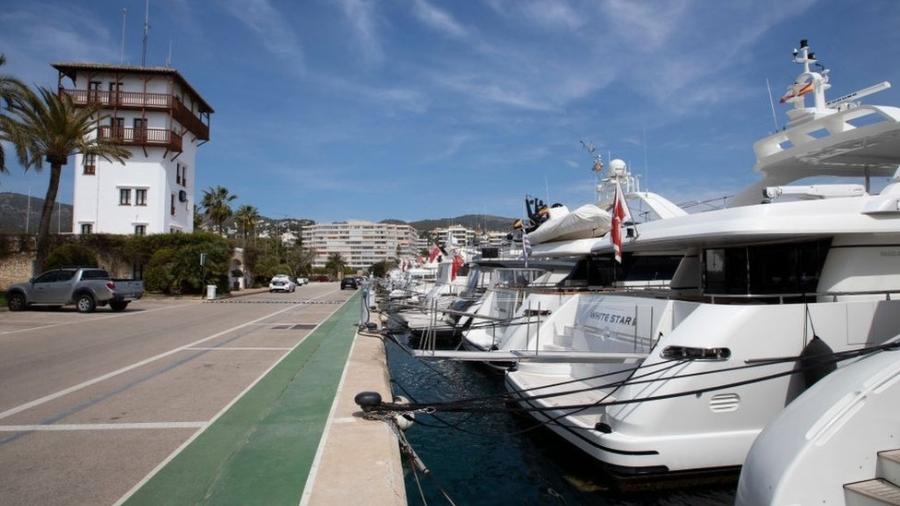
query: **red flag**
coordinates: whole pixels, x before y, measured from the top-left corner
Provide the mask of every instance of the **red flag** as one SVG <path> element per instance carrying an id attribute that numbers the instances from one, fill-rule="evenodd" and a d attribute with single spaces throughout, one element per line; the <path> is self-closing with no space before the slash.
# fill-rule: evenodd
<path id="1" fill-rule="evenodd" d="M 630 220 L 631 217 L 621 188 L 617 181 L 616 188 L 611 227 L 610 231 L 614 248 L 615 260 L 620 263 L 622 262 L 621 250 L 622 244 L 621 227 L 626 220 Z"/>
<path id="2" fill-rule="evenodd" d="M 441 251 L 439 247 L 435 244 L 433 244 L 432 248 L 431 248 L 428 260 L 428 263 L 433 263 L 435 259 L 439 256 Z"/>
<path id="3" fill-rule="evenodd" d="M 452 262 L 451 271 L 451 281 L 456 279 L 458 270 L 465 264 L 463 258 L 459 255 L 455 255 Z"/>

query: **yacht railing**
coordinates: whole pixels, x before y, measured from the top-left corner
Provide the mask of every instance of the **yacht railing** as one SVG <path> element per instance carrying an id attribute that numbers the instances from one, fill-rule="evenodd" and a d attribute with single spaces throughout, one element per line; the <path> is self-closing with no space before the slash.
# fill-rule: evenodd
<path id="1" fill-rule="evenodd" d="M 699 299 L 708 301 L 713 304 L 724 304 L 726 299 L 732 301 L 737 299 L 748 300 L 756 299 L 767 300 L 777 300 L 779 304 L 784 304 L 786 299 L 811 298 L 832 298 L 831 302 L 837 302 L 837 297 L 875 295 L 882 296 L 888 301 L 899 299 L 893 296 L 900 293 L 900 289 L 894 290 L 866 290 L 844 291 L 806 292 L 750 293 L 713 293 L 707 292 L 694 295 L 685 293 L 677 289 L 649 287 L 621 287 L 609 288 L 582 286 L 580 287 L 550 287 L 535 291 L 547 293 L 558 292 L 578 292 L 611 295 L 636 296 L 666 299 L 695 301 Z M 790 300 L 786 303 L 795 303 Z"/>

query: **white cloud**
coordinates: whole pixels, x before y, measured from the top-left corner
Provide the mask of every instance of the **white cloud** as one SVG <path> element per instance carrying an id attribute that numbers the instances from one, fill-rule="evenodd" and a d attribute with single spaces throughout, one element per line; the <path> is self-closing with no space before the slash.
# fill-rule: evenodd
<path id="1" fill-rule="evenodd" d="M 465 37 L 468 33 L 466 29 L 449 13 L 431 4 L 426 0 L 413 0 L 413 12 L 420 21 L 434 29 L 452 37 L 461 38 Z"/>
<path id="2" fill-rule="evenodd" d="M 353 29 L 358 41 L 359 46 L 366 61 L 374 65 L 380 65 L 384 59 L 382 44 L 377 32 L 376 2 L 364 0 L 340 0 L 339 4 L 345 16 Z"/>
<path id="3" fill-rule="evenodd" d="M 488 0 L 488 5 L 500 15 L 522 17 L 531 23 L 545 29 L 554 29 L 577 30 L 587 23 L 584 17 L 573 9 L 569 2 L 565 0 Z"/>
<path id="4" fill-rule="evenodd" d="M 284 15 L 273 6 L 269 0 L 227 0 L 224 4 L 225 10 L 257 35 L 259 41 L 270 53 L 290 61 L 294 65 L 302 67 L 304 59 L 304 51 L 299 39 L 292 28 L 286 21 Z"/>
<path id="5" fill-rule="evenodd" d="M 20 5 L 0 11 L 0 50 L 7 55 L 7 67 L 4 71 L 13 74 L 28 83 L 34 82 L 44 85 L 55 84 L 55 72 L 48 66 L 53 61 L 93 61 L 119 63 L 119 45 L 98 18 L 86 10 L 69 5 L 47 5 L 41 2 L 25 2 Z M 75 19 L 80 21 L 73 25 Z"/>

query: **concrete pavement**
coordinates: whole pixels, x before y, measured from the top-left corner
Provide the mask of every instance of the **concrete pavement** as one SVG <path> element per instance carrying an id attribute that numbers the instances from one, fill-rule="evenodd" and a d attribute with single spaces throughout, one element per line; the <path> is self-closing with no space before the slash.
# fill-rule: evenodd
<path id="1" fill-rule="evenodd" d="M 198 301 L 138 301 L 121 314 L 105 311 L 84 315 L 68 310 L 0 313 L 0 492 L 0 504 L 111 504 L 123 498 L 180 448 L 207 428 L 266 375 L 301 345 L 316 325 L 331 316 L 353 292 L 342 292 L 336 283 L 317 283 L 299 288 L 294 294 L 263 294 L 232 299 L 232 303 L 205 303 Z M 339 345 L 333 350 L 338 360 L 342 352 Z M 320 375 L 309 369 L 311 381 Z M 327 362 L 328 355 L 315 355 Z"/>

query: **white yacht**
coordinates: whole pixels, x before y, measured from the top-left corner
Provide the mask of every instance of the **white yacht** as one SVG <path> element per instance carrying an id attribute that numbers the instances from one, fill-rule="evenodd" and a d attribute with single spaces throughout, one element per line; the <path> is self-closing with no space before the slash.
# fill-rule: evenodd
<path id="1" fill-rule="evenodd" d="M 900 368 L 900 350 L 896 348 L 872 354 L 833 372 L 816 383 L 788 406 L 756 439 L 742 468 L 736 500 L 737 506 L 822 504 L 857 506 L 895 504 L 900 496 Z"/>
<path id="2" fill-rule="evenodd" d="M 528 307 L 522 308 L 522 304 L 529 295 L 529 290 L 534 290 L 540 287 L 555 287 L 570 275 L 575 261 L 561 262 L 532 261 L 528 268 L 524 264 L 496 269 L 492 282 L 475 309 L 466 315 L 472 323 L 463 335 L 462 345 L 464 349 L 472 351 L 487 351 L 504 349 L 509 328 L 521 324 L 527 324 L 528 319 L 550 314 L 557 306 L 564 296 L 560 294 L 539 300 L 535 297 L 529 298 Z M 487 364 L 500 370 L 506 370 L 510 364 L 506 362 L 495 363 L 487 361 Z"/>
<path id="3" fill-rule="evenodd" d="M 507 388 L 537 420 L 621 475 L 737 471 L 758 433 L 806 387 L 793 362 L 771 359 L 798 356 L 816 336 L 835 352 L 880 344 L 900 331 L 900 186 L 900 108 L 859 104 L 858 98 L 889 86 L 885 83 L 828 102 L 824 96 L 830 81 L 804 40 L 793 60 L 804 67 L 785 99 L 791 106 L 787 128 L 758 141 L 754 146 L 760 181 L 736 196 L 729 208 L 625 226 L 621 263 L 613 260 L 615 245 L 611 236 L 537 245 L 534 254 L 563 256 L 588 246 L 593 255 L 584 262 L 589 285 L 608 288 L 575 294 L 523 338 L 534 351 L 583 352 L 590 360 L 556 363 L 522 362 L 505 376 Z M 667 288 L 634 290 L 616 286 L 616 280 L 663 270 L 675 258 L 678 265 Z M 872 178 L 893 178 L 878 192 L 871 186 Z"/>

